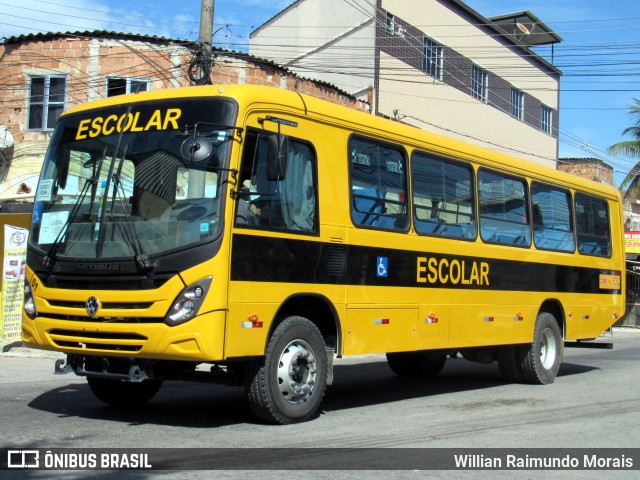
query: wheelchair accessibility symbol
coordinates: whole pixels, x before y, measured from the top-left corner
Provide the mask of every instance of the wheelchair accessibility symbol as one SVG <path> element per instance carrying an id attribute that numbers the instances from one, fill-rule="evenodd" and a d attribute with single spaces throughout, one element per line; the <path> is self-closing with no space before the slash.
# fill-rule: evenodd
<path id="1" fill-rule="evenodd" d="M 388 257 L 377 257 L 377 277 L 387 277 L 388 275 Z"/>

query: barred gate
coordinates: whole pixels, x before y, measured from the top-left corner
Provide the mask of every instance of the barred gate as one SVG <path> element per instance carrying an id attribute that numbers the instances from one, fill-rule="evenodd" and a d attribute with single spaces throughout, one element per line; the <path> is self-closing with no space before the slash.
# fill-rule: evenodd
<path id="1" fill-rule="evenodd" d="M 616 322 L 615 326 L 627 326 L 640 327 L 640 262 L 627 260 L 626 263 L 627 295 L 626 314 Z"/>

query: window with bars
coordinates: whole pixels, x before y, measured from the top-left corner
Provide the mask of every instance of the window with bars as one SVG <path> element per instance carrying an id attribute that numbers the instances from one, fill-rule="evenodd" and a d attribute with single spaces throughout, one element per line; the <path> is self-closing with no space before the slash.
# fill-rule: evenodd
<path id="1" fill-rule="evenodd" d="M 515 88 L 511 88 L 511 115 L 516 118 L 520 120 L 524 120 L 524 92 Z"/>
<path id="2" fill-rule="evenodd" d="M 485 70 L 473 64 L 472 75 L 472 96 L 477 99 L 487 104 L 488 98 L 488 72 Z"/>
<path id="3" fill-rule="evenodd" d="M 111 77 L 107 79 L 107 97 L 111 97 L 124 94 L 141 92 L 149 90 L 149 81 L 144 79 L 126 78 Z"/>
<path id="4" fill-rule="evenodd" d="M 552 109 L 544 105 L 541 105 L 541 127 L 540 127 L 542 131 L 548 134 L 552 134 Z"/>
<path id="5" fill-rule="evenodd" d="M 28 130 L 52 130 L 58 118 L 65 108 L 66 85 L 66 75 L 46 75 L 31 77 L 29 96 Z"/>
<path id="6" fill-rule="evenodd" d="M 443 54 L 444 46 L 425 36 L 423 40 L 424 51 L 423 71 L 429 75 L 437 79 L 442 80 L 443 76 Z"/>
<path id="7" fill-rule="evenodd" d="M 386 32 L 390 35 L 394 35 L 395 33 L 396 23 L 395 16 L 387 11 L 386 16 Z"/>

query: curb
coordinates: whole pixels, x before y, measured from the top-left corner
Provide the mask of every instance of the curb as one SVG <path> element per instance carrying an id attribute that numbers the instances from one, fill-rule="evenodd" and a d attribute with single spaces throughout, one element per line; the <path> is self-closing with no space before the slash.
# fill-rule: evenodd
<path id="1" fill-rule="evenodd" d="M 23 346 L 22 341 L 16 341 L 12 342 L 8 342 L 0 343 L 0 357 L 4 356 L 11 357 L 41 358 L 50 358 L 52 359 L 65 358 L 66 354 L 59 352 L 47 350 L 34 349 Z"/>

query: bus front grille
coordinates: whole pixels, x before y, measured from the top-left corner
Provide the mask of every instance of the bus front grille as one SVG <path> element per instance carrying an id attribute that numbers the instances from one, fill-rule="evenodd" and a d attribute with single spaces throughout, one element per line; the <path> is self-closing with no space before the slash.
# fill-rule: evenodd
<path id="1" fill-rule="evenodd" d="M 104 332 L 92 332 L 72 330 L 56 329 L 49 332 L 49 337 L 53 344 L 61 348 L 72 348 L 87 351 L 99 351 L 128 352 L 137 352 L 141 350 L 148 337 L 134 333 Z"/>
<path id="2" fill-rule="evenodd" d="M 47 313 L 45 318 L 60 320 L 78 322 L 105 323 L 126 323 L 130 324 L 143 323 L 163 323 L 166 318 L 154 317 L 94 317 L 75 315 L 64 315 Z"/>

